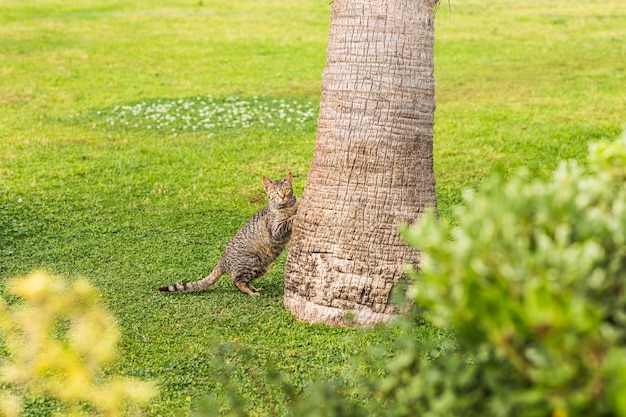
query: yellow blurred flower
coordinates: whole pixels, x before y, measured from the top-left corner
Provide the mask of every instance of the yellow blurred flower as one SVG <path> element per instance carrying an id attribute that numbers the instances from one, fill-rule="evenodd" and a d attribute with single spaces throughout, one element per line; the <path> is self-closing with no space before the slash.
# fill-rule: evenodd
<path id="1" fill-rule="evenodd" d="M 0 416 L 18 416 L 20 408 L 20 394 L 57 399 L 67 405 L 67 413 L 85 415 L 84 403 L 89 403 L 98 415 L 119 416 L 129 406 L 146 404 L 156 393 L 156 384 L 114 376 L 103 379 L 102 370 L 115 360 L 119 332 L 115 319 L 100 303 L 99 295 L 86 279 L 70 282 L 42 271 L 36 271 L 25 277 L 9 280 L 8 290 L 18 296 L 22 302 L 10 306 L 0 299 L 0 335 L 4 341 L 9 354 L 8 359 L 0 363 L 0 384 L 10 387 L 7 393 L 0 392 Z"/>

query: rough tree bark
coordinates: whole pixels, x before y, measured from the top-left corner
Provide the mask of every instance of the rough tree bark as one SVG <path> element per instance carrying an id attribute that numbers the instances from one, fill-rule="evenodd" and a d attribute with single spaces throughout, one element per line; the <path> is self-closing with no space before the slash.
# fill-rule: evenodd
<path id="1" fill-rule="evenodd" d="M 326 66 L 322 79 L 322 95 L 314 156 L 294 227 L 285 272 L 285 305 L 299 320 L 343 326 L 370 325 L 387 321 L 398 311 L 390 302 L 391 288 L 403 278 L 403 265 L 407 262 L 418 263 L 419 255 L 404 244 L 397 232 L 398 222 L 412 223 L 428 207 L 436 207 L 435 185 L 432 150 L 435 103 L 434 92 L 434 11 L 437 0 L 333 0 Z"/>

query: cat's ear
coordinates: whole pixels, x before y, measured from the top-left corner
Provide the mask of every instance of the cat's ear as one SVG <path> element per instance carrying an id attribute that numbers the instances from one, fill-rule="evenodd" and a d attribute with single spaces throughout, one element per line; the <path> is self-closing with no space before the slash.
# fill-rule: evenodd
<path id="1" fill-rule="evenodd" d="M 268 191 L 269 187 L 273 184 L 273 181 L 266 177 L 263 177 L 263 181 L 262 179 L 263 185 L 266 191 Z"/>
<path id="2" fill-rule="evenodd" d="M 285 182 L 289 182 L 287 183 L 292 184 L 292 172 L 289 172 L 285 178 L 282 180 Z"/>

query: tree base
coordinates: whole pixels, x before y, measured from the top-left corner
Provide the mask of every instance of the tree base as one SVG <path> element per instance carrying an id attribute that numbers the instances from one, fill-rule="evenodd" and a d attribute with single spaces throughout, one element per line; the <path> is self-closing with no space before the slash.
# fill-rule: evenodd
<path id="1" fill-rule="evenodd" d="M 383 312 L 375 312 L 366 306 L 360 306 L 361 308 L 357 310 L 349 310 L 323 305 L 317 304 L 295 293 L 291 293 L 284 301 L 285 308 L 293 314 L 296 319 L 314 324 L 324 324 L 335 327 L 371 327 L 388 322 L 397 315 Z"/>

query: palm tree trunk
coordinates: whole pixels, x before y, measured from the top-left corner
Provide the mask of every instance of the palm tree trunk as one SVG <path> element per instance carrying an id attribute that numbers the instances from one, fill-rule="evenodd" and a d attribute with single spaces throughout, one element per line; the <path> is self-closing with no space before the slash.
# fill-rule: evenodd
<path id="1" fill-rule="evenodd" d="M 434 93 L 434 10 L 437 0 L 333 0 L 326 66 L 322 81 L 322 93 L 316 144 L 308 179 L 293 230 L 285 274 L 285 305 L 299 320 L 340 326 L 370 325 L 386 321 L 398 311 L 390 302 L 391 288 L 403 278 L 403 265 L 407 262 L 418 263 L 419 255 L 404 244 L 397 231 L 398 222 L 412 223 L 428 207 L 436 207 L 432 149 L 435 104 Z"/>

